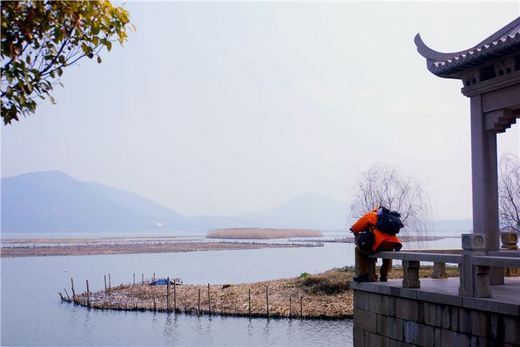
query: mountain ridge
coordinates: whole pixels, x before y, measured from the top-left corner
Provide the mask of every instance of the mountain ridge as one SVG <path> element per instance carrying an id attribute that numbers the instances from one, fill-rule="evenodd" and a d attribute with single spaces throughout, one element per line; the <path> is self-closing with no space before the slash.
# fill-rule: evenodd
<path id="1" fill-rule="evenodd" d="M 334 224 L 329 221 L 334 220 L 334 213 L 343 212 L 342 204 L 334 200 L 315 193 L 308 193 L 294 198 L 274 208 L 227 216 L 200 216 L 188 217 L 137 194 L 95 182 L 80 181 L 60 171 L 52 170 L 32 172 L 2 178 L 2 232 L 69 232 L 112 231 L 207 230 L 228 227 L 269 227 L 282 228 L 287 227 L 317 229 L 342 229 L 344 225 L 343 218 L 335 218 L 339 223 Z"/>
<path id="2" fill-rule="evenodd" d="M 60 171 L 52 170 L 26 173 L 1 179 L 2 186 L 1 199 L 2 232 L 29 232 L 33 233 L 46 232 L 72 232 L 171 231 L 204 231 L 220 228 L 249 227 L 272 228 L 291 228 L 339 231 L 348 229 L 354 220 L 348 217 L 348 208 L 347 204 L 317 193 L 309 192 L 292 198 L 272 208 L 252 211 L 229 216 L 197 216 L 189 217 L 137 194 L 95 182 L 80 181 Z M 448 233 L 472 231 L 471 219 L 432 221 L 433 230 Z"/>

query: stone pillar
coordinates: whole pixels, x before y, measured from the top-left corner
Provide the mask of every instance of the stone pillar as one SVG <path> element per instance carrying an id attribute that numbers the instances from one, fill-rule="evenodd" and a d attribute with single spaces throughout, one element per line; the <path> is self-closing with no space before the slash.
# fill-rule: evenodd
<path id="1" fill-rule="evenodd" d="M 420 263 L 419 261 L 415 261 L 403 260 L 402 264 L 403 268 L 403 279 L 402 283 L 404 288 L 420 288 L 420 282 L 419 275 Z"/>
<path id="2" fill-rule="evenodd" d="M 498 206 L 498 186 L 496 132 L 493 130 L 486 130 L 486 120 L 483 112 L 482 97 L 481 95 L 471 97 L 471 140 L 472 162 L 472 191 L 473 213 L 473 234 L 486 234 L 486 250 L 491 250 L 495 251 L 499 249 L 499 229 Z M 491 274 L 491 280 L 492 284 L 503 284 L 503 269 L 492 269 Z"/>
<path id="3" fill-rule="evenodd" d="M 501 232 L 501 243 L 502 243 L 501 247 L 502 249 L 511 250 L 518 250 L 518 235 L 516 232 L 512 231 L 504 231 L 506 232 Z M 509 267 L 504 269 L 504 275 L 507 277 L 516 276 L 520 276 L 520 268 L 511 268 Z"/>
<path id="4" fill-rule="evenodd" d="M 483 266 L 473 266 L 472 261 L 472 256 L 485 255 L 486 243 L 486 234 L 477 234 L 462 234 L 462 262 L 459 268 L 460 276 L 460 281 L 459 294 L 463 296 L 480 297 L 491 297 L 490 280 L 490 268 Z"/>
<path id="5" fill-rule="evenodd" d="M 434 279 L 447 279 L 448 276 L 447 276 L 445 263 L 439 262 L 434 262 L 432 277 Z"/>
<path id="6" fill-rule="evenodd" d="M 518 236 L 516 232 L 512 231 L 504 231 L 506 232 L 501 232 L 501 235 L 502 249 L 513 250 L 518 250 L 518 244 L 517 246 L 518 240 Z"/>

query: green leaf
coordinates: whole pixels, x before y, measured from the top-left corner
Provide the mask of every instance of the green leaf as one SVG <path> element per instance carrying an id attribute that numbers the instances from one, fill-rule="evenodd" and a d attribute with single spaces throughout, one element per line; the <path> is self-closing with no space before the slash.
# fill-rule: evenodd
<path id="1" fill-rule="evenodd" d="M 83 43 L 81 44 L 81 48 L 84 53 L 84 54 L 88 54 L 90 51 L 90 47 L 87 46 L 87 44 Z"/>
<path id="2" fill-rule="evenodd" d="M 2 69 L 3 82 L 2 117 L 6 124 L 18 119 L 22 115 L 27 115 L 36 111 L 37 104 L 33 99 L 50 99 L 55 102 L 50 95 L 56 82 L 63 86 L 59 80 L 69 61 L 67 57 L 82 59 L 95 56 L 98 63 L 102 63 L 102 58 L 96 53 L 104 46 L 110 52 L 116 39 L 121 43 L 126 39 L 128 30 L 136 30 L 129 22 L 128 10 L 112 5 L 110 1 L 78 1 L 26 0 L 24 1 L 2 1 L 1 8 L 2 19 L 0 23 L 2 31 L 2 60 L 12 59 L 12 63 Z M 24 54 L 20 53 L 24 49 Z"/>

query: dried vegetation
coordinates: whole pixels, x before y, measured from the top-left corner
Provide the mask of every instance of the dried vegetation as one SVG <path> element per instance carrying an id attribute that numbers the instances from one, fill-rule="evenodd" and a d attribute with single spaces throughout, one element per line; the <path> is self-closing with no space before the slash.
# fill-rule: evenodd
<path id="1" fill-rule="evenodd" d="M 171 285 L 168 297 L 166 285 L 154 286 L 148 284 L 122 285 L 103 291 L 90 294 L 90 307 L 97 309 L 171 311 L 190 314 L 213 314 L 229 316 L 275 317 L 284 318 L 292 317 L 330 319 L 352 318 L 353 312 L 353 301 L 352 292 L 349 288 L 354 272 L 354 268 L 346 267 L 339 269 L 333 269 L 320 274 L 312 274 L 304 273 L 296 278 L 241 284 L 210 285 L 208 294 L 208 285 Z M 89 306 L 88 294 L 83 293 L 76 296 L 75 304 Z M 430 277 L 432 272 L 432 267 L 422 267 L 421 277 Z M 399 267 L 390 273 L 390 278 L 400 278 L 403 272 Z M 458 276 L 457 268 L 447 267 L 448 276 Z"/>
<path id="2" fill-rule="evenodd" d="M 323 236 L 321 232 L 316 230 L 300 229 L 279 229 L 257 228 L 230 228 L 226 229 L 219 229 L 212 231 L 207 234 L 207 238 L 230 239 L 275 239 L 280 238 L 303 237 L 318 237 Z"/>

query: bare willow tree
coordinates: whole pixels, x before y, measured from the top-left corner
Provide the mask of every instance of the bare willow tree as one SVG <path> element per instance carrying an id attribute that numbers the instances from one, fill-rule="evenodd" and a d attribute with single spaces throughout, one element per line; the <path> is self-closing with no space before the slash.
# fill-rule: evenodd
<path id="1" fill-rule="evenodd" d="M 500 161 L 499 190 L 499 201 L 500 221 L 502 226 L 515 231 L 520 232 L 520 161 L 518 156 L 509 153 L 501 156 Z"/>
<path id="2" fill-rule="evenodd" d="M 354 197 L 351 206 L 351 216 L 357 219 L 368 211 L 381 206 L 400 212 L 402 221 L 405 226 L 401 232 L 416 235 L 423 235 L 428 231 L 429 203 L 429 199 L 425 190 L 417 178 L 405 174 L 396 168 L 383 164 L 376 164 L 363 173 L 355 188 Z"/>

